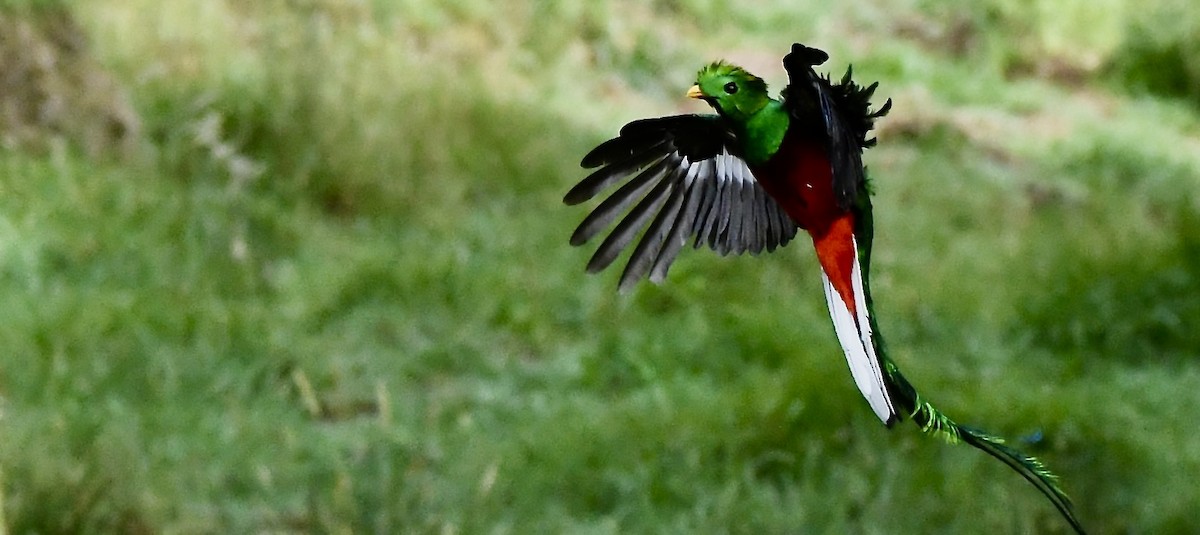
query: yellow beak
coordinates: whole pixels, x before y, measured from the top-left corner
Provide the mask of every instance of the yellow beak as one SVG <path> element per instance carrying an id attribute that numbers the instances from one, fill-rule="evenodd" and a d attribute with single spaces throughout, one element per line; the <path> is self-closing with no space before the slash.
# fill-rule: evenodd
<path id="1" fill-rule="evenodd" d="M 690 98 L 701 99 L 705 97 L 698 85 L 694 85 L 687 90 L 686 96 Z"/>

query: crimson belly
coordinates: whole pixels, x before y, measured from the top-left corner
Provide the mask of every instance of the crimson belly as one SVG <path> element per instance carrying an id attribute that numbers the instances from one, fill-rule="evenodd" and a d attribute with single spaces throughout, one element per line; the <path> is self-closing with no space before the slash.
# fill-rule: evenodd
<path id="1" fill-rule="evenodd" d="M 752 167 L 753 172 L 764 188 L 796 223 L 806 230 L 812 238 L 820 264 L 852 314 L 857 312 L 853 295 L 853 268 L 858 256 L 854 236 L 854 213 L 838 207 L 833 191 L 832 169 L 824 147 L 817 143 L 798 142 L 785 138 L 778 152 L 764 164 Z"/>

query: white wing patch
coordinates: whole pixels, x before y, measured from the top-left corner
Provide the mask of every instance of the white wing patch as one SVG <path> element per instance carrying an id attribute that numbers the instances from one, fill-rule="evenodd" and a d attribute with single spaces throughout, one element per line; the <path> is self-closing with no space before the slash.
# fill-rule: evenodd
<path id="1" fill-rule="evenodd" d="M 757 181 L 745 161 L 729 153 L 727 150 L 723 149 L 722 153 L 715 158 L 720 162 L 723 162 L 723 166 L 719 167 L 718 175 L 721 180 L 734 180 L 740 183 Z"/>
<path id="2" fill-rule="evenodd" d="M 831 282 L 827 274 L 822 269 L 822 279 L 829 309 L 837 337 L 843 349 L 856 385 L 875 413 L 886 424 L 890 423 L 896 413 L 883 378 L 880 362 L 875 352 L 857 252 L 857 242 L 854 243 L 855 256 L 852 274 L 852 285 L 857 315 L 850 313 L 849 308 Z"/>

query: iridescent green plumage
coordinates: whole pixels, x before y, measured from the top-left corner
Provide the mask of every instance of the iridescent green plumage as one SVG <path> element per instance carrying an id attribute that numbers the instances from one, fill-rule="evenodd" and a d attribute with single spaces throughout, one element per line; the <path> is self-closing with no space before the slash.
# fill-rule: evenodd
<path id="1" fill-rule="evenodd" d="M 717 61 L 706 66 L 697 73 L 697 87 L 701 92 L 697 97 L 708 101 L 721 116 L 732 124 L 743 123 L 772 101 L 768 93 L 765 81 L 740 67 L 723 61 Z"/>

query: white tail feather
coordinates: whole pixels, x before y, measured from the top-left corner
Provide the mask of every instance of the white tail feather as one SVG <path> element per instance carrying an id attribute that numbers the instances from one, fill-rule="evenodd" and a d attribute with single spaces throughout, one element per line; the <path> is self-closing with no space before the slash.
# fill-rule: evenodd
<path id="1" fill-rule="evenodd" d="M 886 424 L 890 424 L 896 413 L 884 381 L 880 362 L 875 352 L 858 259 L 856 254 L 852 275 L 852 287 L 857 315 L 851 313 L 848 306 L 834 287 L 827 274 L 822 271 L 822 278 L 830 314 L 834 324 L 836 334 L 846 356 L 855 383 L 877 416 Z"/>

